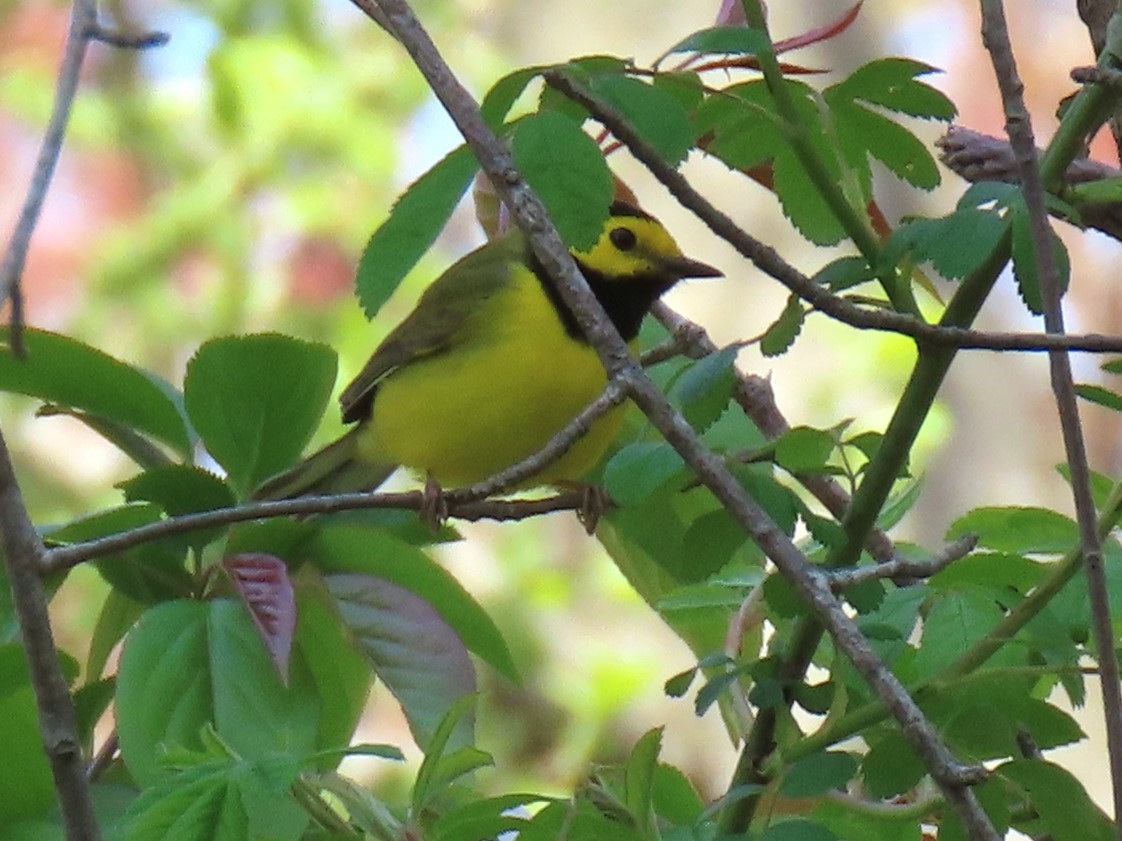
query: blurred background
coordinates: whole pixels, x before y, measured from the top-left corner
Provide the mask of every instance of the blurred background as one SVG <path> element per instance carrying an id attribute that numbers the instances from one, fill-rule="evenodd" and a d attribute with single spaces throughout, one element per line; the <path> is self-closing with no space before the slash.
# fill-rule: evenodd
<path id="1" fill-rule="evenodd" d="M 65 150 L 30 253 L 24 284 L 29 324 L 71 335 L 179 383 L 186 363 L 202 340 L 225 332 L 278 331 L 329 343 L 341 353 L 341 387 L 432 278 L 482 239 L 467 205 L 376 322 L 366 323 L 351 293 L 354 267 L 363 246 L 401 189 L 459 141 L 400 48 L 344 0 L 105 0 L 104 23 L 125 31 L 162 30 L 172 37 L 167 47 L 138 53 L 92 44 Z M 466 540 L 444 551 L 446 563 L 502 625 L 527 682 L 519 689 L 490 678 L 480 737 L 501 768 L 482 781 L 496 789 L 566 790 L 579 781 L 588 762 L 618 759 L 647 728 L 667 723 L 665 758 L 686 770 L 708 797 L 722 791 L 736 757 L 718 719 L 694 719 L 691 701 L 665 699 L 662 681 L 694 663 L 691 655 L 636 596 L 571 516 L 509 526 L 465 526 Z M 924 496 L 897 536 L 936 547 L 950 522 L 977 504 L 1042 504 L 1069 511 L 1067 489 L 1054 470 L 1062 448 L 1042 355 L 961 353 L 912 461 L 925 476 Z M 514 67 L 606 52 L 648 63 L 691 31 L 713 24 L 719 1 L 429 0 L 414 5 L 451 65 L 477 96 Z M 953 99 L 965 127 L 1001 135 L 1003 119 L 973 0 L 868 1 L 853 27 L 828 43 L 784 57 L 793 63 L 830 71 L 810 81 L 827 85 L 871 59 L 897 54 L 925 61 L 944 71 L 927 79 Z M 814 316 L 789 355 L 766 360 L 752 347 L 739 358 L 743 370 L 769 375 L 790 423 L 828 425 L 855 417 L 854 430 L 883 429 L 914 357 L 906 341 L 857 333 Z M 11 231 L 49 111 L 70 6 L 49 0 L 0 0 L 0 232 Z M 131 473 L 122 455 L 69 418 L 34 418 L 32 401 L 0 394 L 0 413 L 35 520 L 46 524 L 121 501 L 113 485 Z M 728 277 L 674 291 L 669 302 L 706 326 L 720 344 L 760 334 L 781 310 L 787 293 L 711 236 L 635 166 L 618 154 L 612 162 L 646 207 L 665 221 L 689 254 L 721 267 Z M 1074 90 L 1067 71 L 1095 60 L 1073 0 L 1019 0 L 1009 6 L 1013 38 L 1039 143 L 1049 139 L 1058 101 Z M 811 273 L 844 252 L 811 247 L 796 235 L 769 192 L 712 161 L 693 159 L 686 171 L 714 202 L 797 266 Z M 1119 243 L 1060 225 L 1074 265 L 1067 324 L 1072 331 L 1119 332 L 1122 293 L 1114 284 Z M 61 645 L 80 658 L 104 591 L 93 571 L 77 570 L 53 604 Z M 890 218 L 949 212 L 965 185 L 945 170 L 944 186 L 921 199 L 884 174 L 877 197 Z M 772 35 L 786 38 L 836 19 L 850 6 L 847 0 L 772 3 Z M 1117 473 L 1120 451 L 1117 415 L 1084 406 L 1093 468 Z M 992 329 L 1036 329 L 1006 280 L 987 304 L 979 326 Z M 406 743 L 409 738 L 386 694 L 376 690 L 362 739 Z M 1065 755 L 1105 806 L 1105 762 L 1092 752 Z M 1099 381 L 1097 360 L 1079 358 L 1077 378 Z M 918 122 L 912 129 L 932 143 L 942 127 Z M 1099 745 L 1093 708 L 1081 717 Z M 339 430 L 331 416 L 319 436 L 324 441 Z M 1106 144 L 1093 153 L 1115 164 Z"/>

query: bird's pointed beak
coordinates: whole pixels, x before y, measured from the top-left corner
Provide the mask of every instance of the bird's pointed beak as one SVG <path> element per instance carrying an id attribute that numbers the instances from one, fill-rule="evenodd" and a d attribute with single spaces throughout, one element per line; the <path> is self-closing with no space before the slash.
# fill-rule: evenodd
<path id="1" fill-rule="evenodd" d="M 680 279 L 689 278 L 707 278 L 724 277 L 723 272 L 705 263 L 682 256 L 665 258 L 661 261 L 664 268 L 671 274 Z"/>

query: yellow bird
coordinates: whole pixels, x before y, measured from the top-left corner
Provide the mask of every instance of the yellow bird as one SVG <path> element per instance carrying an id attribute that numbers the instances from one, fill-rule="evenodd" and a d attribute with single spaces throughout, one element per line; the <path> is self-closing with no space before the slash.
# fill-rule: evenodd
<path id="1" fill-rule="evenodd" d="M 341 397 L 343 421 L 357 426 L 288 471 L 266 482 L 255 496 L 268 499 L 376 488 L 400 465 L 427 476 L 444 488 L 471 485 L 535 453 L 602 391 L 607 383 L 605 369 L 519 231 L 513 230 L 463 257 L 440 276 L 422 296 L 414 310 L 389 334 Z M 682 278 L 721 276 L 719 270 L 685 257 L 665 228 L 651 216 L 629 204 L 616 201 L 599 241 L 588 251 L 572 251 L 577 265 L 623 338 L 633 345 L 643 320 L 654 301 Z M 601 457 L 623 423 L 622 406 L 601 417 L 569 451 L 525 485 L 532 486 L 579 480 Z"/>

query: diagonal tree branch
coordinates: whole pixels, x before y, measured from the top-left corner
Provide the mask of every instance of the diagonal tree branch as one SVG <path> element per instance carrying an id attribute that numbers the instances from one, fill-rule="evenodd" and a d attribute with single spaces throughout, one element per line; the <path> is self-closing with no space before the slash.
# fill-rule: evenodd
<path id="1" fill-rule="evenodd" d="M 477 104 L 454 76 L 407 4 L 401 0 L 381 0 L 376 4 L 479 159 L 482 167 L 524 232 L 562 298 L 577 315 L 579 325 L 599 353 L 611 378 L 618 379 L 641 409 L 756 543 L 760 545 L 832 634 L 837 645 L 892 711 L 910 744 L 924 760 L 955 811 L 977 837 L 997 840 L 997 835 L 970 788 L 985 772 L 960 764 L 890 670 L 883 665 L 832 592 L 825 573 L 808 562 L 791 540 L 746 493 L 718 456 L 705 448 L 694 432 L 634 360 L 584 280 L 541 205 L 516 170 L 509 153 L 480 116 Z M 372 0 L 353 0 L 362 9 Z"/>
<path id="2" fill-rule="evenodd" d="M 1069 356 L 1063 351 L 1049 352 L 1051 379 L 1062 431 L 1080 534 L 1081 553 L 1089 584 L 1093 631 L 1097 648 L 1109 750 L 1115 815 L 1122 818 L 1122 695 L 1108 595 L 1108 586 L 1092 496 L 1089 469 Z M 1002 0 L 981 0 L 983 43 L 990 53 L 1006 115 L 1006 129 L 1015 155 L 1021 188 L 1028 209 L 1034 259 L 1039 269 L 1045 309 L 1045 322 L 1048 333 L 1059 334 L 1065 330 L 1061 301 L 1062 290 L 1045 203 L 1045 192 L 1039 169 L 1031 122 L 1023 97 L 1023 89 L 1009 37 Z"/>

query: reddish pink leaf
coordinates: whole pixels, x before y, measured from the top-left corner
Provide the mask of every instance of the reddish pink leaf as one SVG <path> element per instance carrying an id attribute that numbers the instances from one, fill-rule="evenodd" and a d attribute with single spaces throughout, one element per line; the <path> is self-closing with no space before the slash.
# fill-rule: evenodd
<path id="1" fill-rule="evenodd" d="M 796 36 L 775 43 L 774 48 L 777 55 L 795 49 L 828 40 L 846 30 L 858 16 L 863 0 L 859 0 L 835 21 L 813 29 Z"/>
<path id="2" fill-rule="evenodd" d="M 288 682 L 289 663 L 296 621 L 296 608 L 293 588 L 284 562 L 275 556 L 262 553 L 242 553 L 225 558 L 224 566 L 249 610 L 284 684 Z"/>

